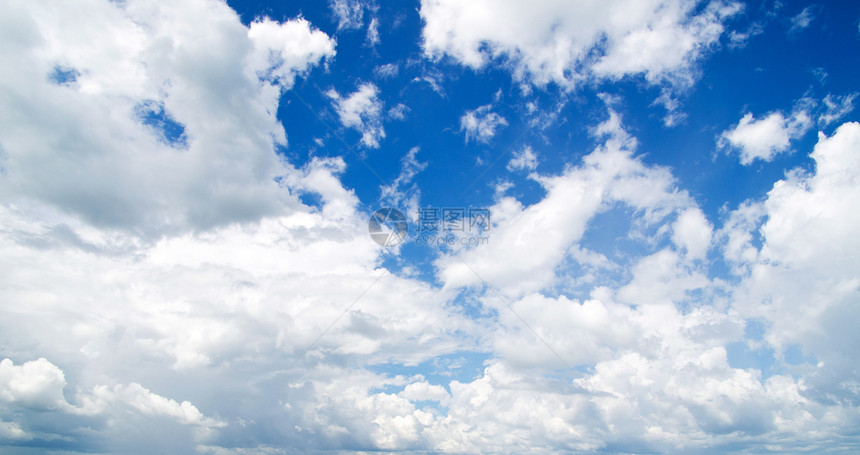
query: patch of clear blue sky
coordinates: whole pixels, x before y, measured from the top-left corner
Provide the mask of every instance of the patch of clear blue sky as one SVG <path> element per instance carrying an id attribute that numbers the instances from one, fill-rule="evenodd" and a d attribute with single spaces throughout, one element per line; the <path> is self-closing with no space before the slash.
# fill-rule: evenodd
<path id="1" fill-rule="evenodd" d="M 797 101 L 805 96 L 820 101 L 828 94 L 840 96 L 857 91 L 860 75 L 859 2 L 826 2 L 808 28 L 792 31 L 791 18 L 801 12 L 810 2 L 746 1 L 744 12 L 727 23 L 728 29 L 743 32 L 758 26 L 763 33 L 751 35 L 743 47 L 730 47 L 726 38 L 702 60 L 696 72 L 698 79 L 690 88 L 675 92 L 685 119 L 672 128 L 663 125 L 664 108 L 653 105 L 663 87 L 647 84 L 641 76 L 595 83 L 566 94 L 553 84 L 524 95 L 506 69 L 494 64 L 476 72 L 449 59 L 430 63 L 421 53 L 421 23 L 418 1 L 378 2 L 377 12 L 364 11 L 364 27 L 340 31 L 327 1 L 311 0 L 282 2 L 229 0 L 246 24 L 263 15 L 279 21 L 300 16 L 337 40 L 337 54 L 324 69 L 316 68 L 283 96 L 278 114 L 288 133 L 289 146 L 281 151 L 298 167 L 315 156 L 343 156 L 348 166 L 342 181 L 355 191 L 368 213 L 379 206 L 379 186 L 394 181 L 401 169 L 401 158 L 415 145 L 421 149 L 416 158 L 429 164 L 415 179 L 423 206 L 450 207 L 486 207 L 493 202 L 494 184 L 506 179 L 515 185 L 509 192 L 526 205 L 538 202 L 545 192 L 523 172 L 509 172 L 505 166 L 513 152 L 529 144 L 540 158 L 539 173 L 558 174 L 593 150 L 596 145 L 588 130 L 606 118 L 606 107 L 598 93 L 617 95 L 621 101 L 615 104 L 627 130 L 639 141 L 638 153 L 646 164 L 669 167 L 683 190 L 689 191 L 717 228 L 729 210 L 748 199 L 759 200 L 792 168 L 814 166 L 808 155 L 817 141 L 818 128 L 831 135 L 836 125 L 814 125 L 807 134 L 792 143 L 792 152 L 777 155 L 771 162 L 756 161 L 747 167 L 740 164 L 736 155 L 717 149 L 717 137 L 749 112 L 760 118 L 776 110 L 789 115 Z M 405 121 L 384 119 L 385 136 L 377 150 L 360 146 L 360 133 L 341 127 L 337 114 L 325 92 L 333 89 L 346 96 L 368 81 L 377 85 L 386 110 L 402 102 L 409 108 Z M 597 217 L 582 243 L 622 263 L 624 254 L 646 254 L 648 249 L 624 239 L 630 214 L 619 208 Z M 508 122 L 489 143 L 466 141 L 458 123 L 464 112 L 488 104 Z M 383 265 L 397 272 L 410 265 L 429 283 L 435 279 L 432 263 L 439 251 L 406 243 L 397 255 L 384 256 Z M 761 352 L 742 344 L 729 345 L 729 359 L 734 366 L 755 366 L 770 375 L 772 352 Z M 525 102 L 535 102 L 540 112 L 559 111 L 554 120 L 530 125 Z M 389 365 L 372 367 L 389 374 L 423 374 L 433 379 L 429 365 L 410 368 Z M 372 16 L 378 18 L 381 41 L 373 47 L 366 43 L 366 26 Z M 376 76 L 373 70 L 382 64 L 397 64 L 399 73 L 389 79 Z M 711 275 L 728 276 L 727 267 L 713 257 Z M 470 369 L 479 368 L 485 358 L 478 354 L 465 357 Z M 555 290 L 582 299 L 588 287 Z M 438 94 L 425 78 L 433 78 L 442 90 Z M 856 110 L 841 121 L 859 119 Z M 610 280 L 622 281 L 626 277 L 609 275 Z"/>

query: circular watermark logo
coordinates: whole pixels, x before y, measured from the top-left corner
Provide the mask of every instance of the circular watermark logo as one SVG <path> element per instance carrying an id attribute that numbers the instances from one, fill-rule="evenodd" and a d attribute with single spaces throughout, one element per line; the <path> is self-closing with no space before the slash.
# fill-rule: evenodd
<path id="1" fill-rule="evenodd" d="M 369 219 L 368 230 L 371 238 L 377 243 L 382 246 L 387 247 L 395 246 L 403 242 L 408 237 L 408 221 L 404 214 L 398 210 L 393 208 L 381 208 L 373 213 Z"/>

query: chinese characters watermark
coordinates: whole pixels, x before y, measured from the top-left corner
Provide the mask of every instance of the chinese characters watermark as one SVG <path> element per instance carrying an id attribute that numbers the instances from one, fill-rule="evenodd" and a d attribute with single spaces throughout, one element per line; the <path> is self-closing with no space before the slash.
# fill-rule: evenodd
<path id="1" fill-rule="evenodd" d="M 423 207 L 418 210 L 417 217 L 416 236 L 413 240 L 415 244 L 440 247 L 445 246 L 475 246 L 489 243 L 488 234 L 492 226 L 490 210 L 486 208 L 446 207 Z M 409 238 L 409 219 L 399 210 L 386 207 L 376 211 L 371 215 L 368 226 L 369 233 L 372 239 L 381 246 L 392 247 L 400 244 Z"/>

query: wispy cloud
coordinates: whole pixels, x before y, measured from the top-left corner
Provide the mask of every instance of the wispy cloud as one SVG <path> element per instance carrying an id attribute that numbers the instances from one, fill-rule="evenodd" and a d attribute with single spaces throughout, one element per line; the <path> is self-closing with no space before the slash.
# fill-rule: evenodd
<path id="1" fill-rule="evenodd" d="M 507 126 L 507 120 L 500 115 L 492 111 L 492 105 L 485 105 L 473 110 L 468 110 L 460 117 L 460 130 L 465 133 L 466 141 L 473 140 L 484 143 L 488 143 L 493 138 L 500 127 Z"/>

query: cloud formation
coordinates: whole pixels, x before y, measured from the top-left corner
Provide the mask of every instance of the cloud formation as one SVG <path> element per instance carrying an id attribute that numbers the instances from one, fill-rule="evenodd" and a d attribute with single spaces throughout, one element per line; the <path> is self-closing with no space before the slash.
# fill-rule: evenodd
<path id="1" fill-rule="evenodd" d="M 225 3 L 212 0 L 93 2 L 7 4 L 0 25 L 0 264 L 0 446 L 4 452 L 236 454 L 393 451 L 447 453 L 574 452 L 745 453 L 763 448 L 781 453 L 855 449 L 860 418 L 856 303 L 860 294 L 860 123 L 839 121 L 852 111 L 856 94 L 827 95 L 820 103 L 804 99 L 792 113 L 746 114 L 720 136 L 748 162 L 771 159 L 793 147 L 809 153 L 798 138 L 813 126 L 824 128 L 810 154 L 814 167 L 791 169 L 758 195 L 708 213 L 706 200 L 685 186 L 676 169 L 654 163 L 612 101 L 588 118 L 582 140 L 541 145 L 540 159 L 529 146 L 514 152 L 492 201 L 489 243 L 427 252 L 429 265 L 418 271 L 407 252 L 380 249 L 367 235 L 369 205 L 388 202 L 416 213 L 427 190 L 421 177 L 442 175 L 430 145 L 401 142 L 387 161 L 394 179 L 389 185 L 351 188 L 348 160 L 323 144 L 298 165 L 283 152 L 290 127 L 277 120 L 280 96 L 335 56 L 335 41 L 300 17 L 280 22 L 262 17 L 245 25 Z M 498 63 L 522 81 L 573 86 L 591 78 L 611 80 L 637 74 L 652 84 L 686 84 L 739 7 L 724 3 L 651 2 L 499 4 L 423 1 L 424 51 L 435 58 L 445 54 L 476 68 Z M 354 93 L 327 92 L 343 126 L 357 130 L 365 147 L 377 148 L 386 135 L 381 118 L 421 118 L 421 102 L 382 100 L 402 71 L 405 100 L 416 70 L 414 61 L 375 66 L 376 84 L 347 81 Z M 497 103 L 472 109 L 454 105 L 438 125 L 456 125 L 483 149 L 514 116 Z M 362 20 L 357 2 L 332 2 L 347 9 L 342 31 Z M 442 90 L 447 79 L 421 72 Z M 490 29 L 485 20 L 509 25 Z"/>
<path id="2" fill-rule="evenodd" d="M 757 119 L 750 113 L 745 114 L 734 128 L 724 131 L 720 137 L 720 143 L 723 147 L 730 146 L 739 150 L 741 164 L 748 165 L 757 160 L 770 161 L 778 154 L 788 151 L 792 140 L 799 138 L 813 125 L 806 111 L 798 110 L 787 118 L 780 112 L 772 112 L 763 118 Z"/>
<path id="3" fill-rule="evenodd" d="M 375 84 L 369 83 L 363 83 L 357 91 L 347 96 L 342 96 L 333 89 L 326 93 L 334 101 L 341 123 L 346 127 L 354 128 L 361 133 L 361 143 L 365 146 L 371 148 L 379 148 L 381 139 L 385 139 L 385 132 L 382 123 L 383 102 L 378 98 L 379 91 Z"/>
<path id="4" fill-rule="evenodd" d="M 94 2 L 84 7 L 69 4 L 9 5 L 4 16 L 4 41 L 9 43 L 0 77 L 4 98 L 9 99 L 0 106 L 0 122 L 8 126 L 0 135 L 3 146 L 5 175 L 0 184 L 0 194 L 6 202 L 29 206 L 38 204 L 75 216 L 92 225 L 156 237 L 166 232 L 200 229 L 296 210 L 298 201 L 275 182 L 276 178 L 295 171 L 274 153 L 274 146 L 286 144 L 285 128 L 276 120 L 274 107 L 280 92 L 291 87 L 295 78 L 334 53 L 334 42 L 301 18 L 279 24 L 265 18 L 244 28 L 236 14 L 223 3 L 199 0 L 166 5 L 140 1 L 122 3 Z M 182 131 L 183 142 L 164 141 L 166 126 Z M 49 78 L 59 67 L 66 70 L 63 84 Z M 201 17 L 213 25 L 207 29 L 187 26 Z"/>
<path id="5" fill-rule="evenodd" d="M 492 105 L 485 105 L 473 110 L 468 110 L 460 117 L 460 130 L 464 132 L 467 144 L 471 140 L 477 140 L 478 142 L 487 143 L 496 135 L 498 129 L 508 125 L 507 119 L 492 111 Z"/>
<path id="6" fill-rule="evenodd" d="M 517 170 L 533 170 L 537 167 L 538 163 L 537 155 L 533 151 L 531 147 L 526 146 L 521 150 L 517 152 L 514 152 L 513 156 L 507 165 L 507 169 L 512 171 Z"/>
<path id="7" fill-rule="evenodd" d="M 420 14 L 425 23 L 422 36 L 424 51 L 431 58 L 452 57 L 462 64 L 478 69 L 497 59 L 502 59 L 510 66 L 516 79 L 542 86 L 552 82 L 570 90 L 593 78 L 614 80 L 627 76 L 642 76 L 651 83 L 666 81 L 675 84 L 688 85 L 695 79 L 695 63 L 716 44 L 724 29 L 724 22 L 742 9 L 739 3 L 716 1 L 697 9 L 695 3 L 672 0 L 625 1 L 588 4 L 558 0 L 541 1 L 537 6 L 514 1 L 490 1 L 422 0 Z"/>

